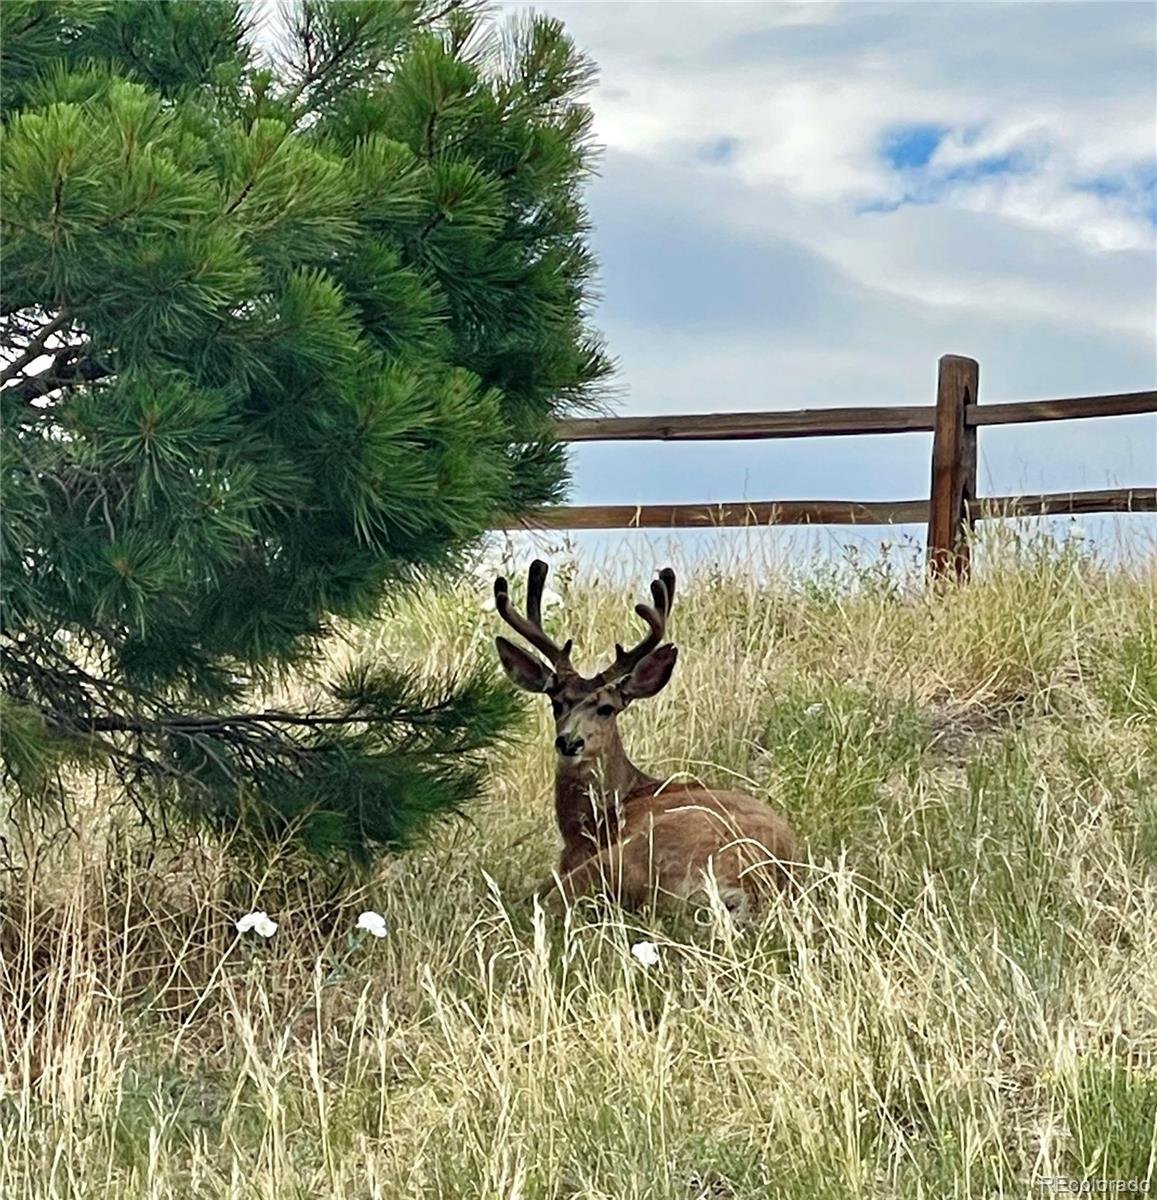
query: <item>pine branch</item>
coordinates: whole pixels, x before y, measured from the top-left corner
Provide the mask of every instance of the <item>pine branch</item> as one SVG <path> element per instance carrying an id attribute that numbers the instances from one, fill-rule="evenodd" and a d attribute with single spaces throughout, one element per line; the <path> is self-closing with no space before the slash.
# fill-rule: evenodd
<path id="1" fill-rule="evenodd" d="M 7 394 L 29 402 L 41 398 L 69 385 L 83 382 L 92 383 L 112 376 L 115 372 L 112 367 L 86 356 L 86 352 L 92 349 L 90 341 L 77 346 L 67 347 L 55 355 L 52 365 L 39 374 L 24 378 L 24 382 L 6 388 Z M 71 362 L 78 354 L 83 356 Z"/>
<path id="2" fill-rule="evenodd" d="M 398 704 L 372 712 L 354 702 L 344 712 L 329 714 L 315 712 L 295 713 L 272 709 L 255 712 L 211 715 L 180 713 L 156 697 L 150 698 L 150 707 L 160 711 L 145 717 L 124 715 L 124 710 L 136 707 L 114 682 L 89 673 L 48 640 L 27 638 L 0 646 L 0 664 L 15 675 L 35 684 L 38 691 L 52 702 L 51 709 L 38 704 L 45 719 L 76 734 L 121 733 L 144 735 L 202 733 L 224 735 L 235 729 L 272 730 L 283 727 L 318 730 L 330 727 L 405 725 L 421 726 L 452 706 L 452 697 L 415 708 Z M 105 710 L 105 716 L 93 713 L 94 703 Z M 76 703 L 82 696 L 85 702 L 82 707 Z M 55 665 L 50 666 L 44 660 L 49 658 Z"/>
<path id="3" fill-rule="evenodd" d="M 26 366 L 43 355 L 45 346 L 48 340 L 71 322 L 73 316 L 66 305 L 57 316 L 41 328 L 32 338 L 23 352 L 10 364 L 0 371 L 0 384 L 20 374 Z"/>
<path id="4" fill-rule="evenodd" d="M 139 771 L 159 778 L 196 785 L 198 781 L 178 769 L 143 738 L 183 738 L 195 742 L 199 752 L 213 759 L 219 769 L 229 777 L 238 778 L 237 770 L 213 748 L 211 738 L 223 743 L 254 774 L 271 761 L 300 759 L 319 750 L 280 734 L 278 723 L 306 728 L 348 723 L 344 718 L 280 713 L 237 714 L 218 718 L 180 714 L 155 695 L 146 702 L 150 715 L 138 717 L 129 715 L 139 705 L 127 691 L 110 680 L 92 675 L 47 640 L 27 638 L 0 646 L 0 662 L 7 676 L 5 691 L 16 700 L 36 710 L 49 727 L 60 734 L 92 741 L 112 758 L 133 763 Z M 102 738 L 102 734 L 135 736 L 135 746 Z"/>
<path id="5" fill-rule="evenodd" d="M 415 22 L 416 26 L 420 28 L 431 28 L 454 12 L 467 6 L 468 0 L 450 0 L 444 7 L 426 16 Z"/>
<path id="6" fill-rule="evenodd" d="M 85 729 L 97 732 L 154 734 L 163 733 L 205 732 L 223 734 L 236 727 L 253 728 L 287 726 L 305 728 L 321 728 L 329 726 L 347 726 L 354 723 L 385 724 L 408 718 L 406 713 L 350 715 L 293 714 L 274 710 L 265 710 L 260 712 L 231 714 L 218 716 L 194 715 L 178 715 L 155 719 L 141 720 L 115 716 L 95 718 L 85 725 Z"/>
<path id="7" fill-rule="evenodd" d="M 370 19 L 368 15 L 361 21 L 356 23 L 348 38 L 334 49 L 327 60 L 319 65 L 308 67 L 301 81 L 284 99 L 285 108 L 292 113 L 295 106 L 307 89 L 320 82 L 341 63 L 342 59 L 346 57 L 356 46 L 366 25 Z M 293 113 L 292 123 L 296 124 L 302 113 Z"/>

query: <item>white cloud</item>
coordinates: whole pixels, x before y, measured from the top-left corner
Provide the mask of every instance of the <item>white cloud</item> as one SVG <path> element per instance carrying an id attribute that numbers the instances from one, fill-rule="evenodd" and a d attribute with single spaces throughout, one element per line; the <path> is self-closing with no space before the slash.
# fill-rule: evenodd
<path id="1" fill-rule="evenodd" d="M 1146 214 L 1115 196 L 1079 188 L 1092 178 L 1154 160 L 1152 12 L 1146 5 L 839 4 L 549 4 L 601 65 L 604 85 L 595 98 L 597 134 L 610 150 L 667 166 L 693 158 L 697 149 L 726 137 L 730 149 L 726 169 L 735 186 L 761 195 L 765 230 L 798 235 L 801 223 L 821 231 L 866 203 L 899 203 L 913 183 L 882 160 L 879 147 L 890 129 L 918 123 L 940 125 L 949 131 L 928 165 L 937 203 L 948 208 L 990 213 L 1020 227 L 1037 228 L 1081 251 L 1153 253 L 1153 226 Z M 1030 167 L 1013 177 L 983 173 L 966 181 L 951 172 L 1008 156 Z M 870 236 L 887 238 L 889 229 L 877 222 Z M 820 214 L 806 212 L 807 205 L 828 206 Z"/>
<path id="2" fill-rule="evenodd" d="M 1073 239 L 1083 249 L 1098 252 L 1131 251 L 1150 252 L 1153 244 L 1152 228 L 1146 220 L 1115 199 L 1074 189 L 1071 183 L 1049 171 L 1030 177 L 994 177 L 948 191 L 946 202 L 972 211 L 990 213 L 1025 225 L 1038 227 L 1066 240 Z M 1152 325 L 1142 307 L 1123 315 L 1122 327 L 1136 324 L 1143 334 L 1152 333 Z"/>

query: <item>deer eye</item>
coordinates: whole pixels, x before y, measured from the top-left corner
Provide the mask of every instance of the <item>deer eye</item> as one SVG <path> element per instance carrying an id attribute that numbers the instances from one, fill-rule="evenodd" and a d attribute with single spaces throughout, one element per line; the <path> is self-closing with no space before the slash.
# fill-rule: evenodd
<path id="1" fill-rule="evenodd" d="M 599 706 L 596 711 L 598 716 L 606 718 L 612 716 L 615 710 L 612 704 L 604 704 Z"/>
<path id="2" fill-rule="evenodd" d="M 561 713 L 563 709 L 563 705 L 561 701 L 557 699 L 552 699 L 551 704 L 553 715 L 557 718 Z"/>

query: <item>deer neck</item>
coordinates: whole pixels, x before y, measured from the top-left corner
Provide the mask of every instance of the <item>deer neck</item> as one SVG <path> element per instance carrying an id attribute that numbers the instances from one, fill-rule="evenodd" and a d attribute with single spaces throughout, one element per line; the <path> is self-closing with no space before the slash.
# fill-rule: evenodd
<path id="1" fill-rule="evenodd" d="M 556 814 L 560 831 L 568 847 L 580 844 L 593 848 L 592 844 L 605 844 L 613 839 L 620 808 L 632 794 L 658 786 L 659 782 L 636 767 L 629 759 L 616 728 L 604 752 L 593 760 L 579 761 L 559 758 L 556 767 L 555 788 Z"/>

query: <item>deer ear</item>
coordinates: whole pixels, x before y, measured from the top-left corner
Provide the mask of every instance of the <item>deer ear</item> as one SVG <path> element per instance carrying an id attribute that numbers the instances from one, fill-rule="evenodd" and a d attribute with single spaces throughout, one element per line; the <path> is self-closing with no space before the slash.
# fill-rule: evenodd
<path id="1" fill-rule="evenodd" d="M 667 644 L 659 647 L 640 661 L 620 687 L 624 701 L 653 697 L 666 686 L 672 675 L 677 657 L 677 647 L 672 644 Z"/>
<path id="2" fill-rule="evenodd" d="M 545 692 L 553 679 L 553 674 L 549 668 L 537 658 L 499 635 L 495 640 L 500 660 L 505 673 L 515 685 L 524 690 L 537 693 Z"/>

